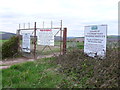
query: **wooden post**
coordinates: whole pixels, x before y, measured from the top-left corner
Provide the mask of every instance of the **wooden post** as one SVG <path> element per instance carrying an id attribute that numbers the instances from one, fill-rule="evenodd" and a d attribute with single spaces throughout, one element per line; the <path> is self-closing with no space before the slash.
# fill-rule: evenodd
<path id="1" fill-rule="evenodd" d="M 66 44 L 67 40 L 67 28 L 64 28 L 63 35 L 63 55 L 67 54 L 66 53 L 66 49 L 67 43 Z"/>
<path id="2" fill-rule="evenodd" d="M 34 24 L 34 59 L 36 59 L 36 21 Z"/>

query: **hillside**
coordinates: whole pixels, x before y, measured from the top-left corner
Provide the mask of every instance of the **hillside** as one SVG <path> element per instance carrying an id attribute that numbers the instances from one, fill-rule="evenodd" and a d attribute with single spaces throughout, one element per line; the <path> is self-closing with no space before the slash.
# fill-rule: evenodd
<path id="1" fill-rule="evenodd" d="M 0 35 L 2 36 L 0 39 L 5 40 L 10 38 L 11 37 L 17 35 L 13 33 L 0 31 Z"/>
<path id="2" fill-rule="evenodd" d="M 120 41 L 120 36 L 114 35 L 110 35 L 108 36 L 107 37 L 107 41 L 117 42 Z"/>

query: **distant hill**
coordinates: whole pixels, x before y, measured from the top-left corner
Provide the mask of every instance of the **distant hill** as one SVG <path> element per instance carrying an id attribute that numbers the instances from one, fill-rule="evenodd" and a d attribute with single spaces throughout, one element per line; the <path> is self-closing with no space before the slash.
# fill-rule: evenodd
<path id="1" fill-rule="evenodd" d="M 60 41 L 61 37 L 60 39 L 60 36 L 55 36 L 54 39 L 56 41 Z M 63 38 L 62 37 L 62 39 L 63 39 Z"/>
<path id="2" fill-rule="evenodd" d="M 117 42 L 120 41 L 120 36 L 114 35 L 110 35 L 108 36 L 107 37 L 107 41 Z"/>
<path id="3" fill-rule="evenodd" d="M 109 35 L 106 37 L 111 38 L 120 38 L 120 36 L 116 35 Z"/>
<path id="4" fill-rule="evenodd" d="M 1 38 L 0 39 L 5 40 L 6 40 L 12 37 L 13 36 L 17 35 L 13 33 L 0 31 L 0 34 Z"/>

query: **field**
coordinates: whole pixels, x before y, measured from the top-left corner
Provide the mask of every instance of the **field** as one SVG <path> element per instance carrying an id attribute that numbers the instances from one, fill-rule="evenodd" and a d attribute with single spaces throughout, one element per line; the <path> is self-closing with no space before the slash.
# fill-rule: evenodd
<path id="1" fill-rule="evenodd" d="M 2 42 L 3 43 L 9 40 L 0 40 L 0 46 L 2 46 Z"/>
<path id="2" fill-rule="evenodd" d="M 9 40 L 0 40 L 0 44 L 2 42 L 3 43 Z"/>

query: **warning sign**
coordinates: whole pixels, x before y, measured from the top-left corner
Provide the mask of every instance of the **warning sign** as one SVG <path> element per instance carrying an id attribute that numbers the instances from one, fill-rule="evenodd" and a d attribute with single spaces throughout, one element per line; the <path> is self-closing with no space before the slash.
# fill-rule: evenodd
<path id="1" fill-rule="evenodd" d="M 54 46 L 54 36 L 52 30 L 53 29 L 43 29 L 39 30 L 36 31 L 38 31 L 37 36 L 37 44 L 40 45 L 44 45 L 45 46 L 46 45 L 50 46 Z"/>
<path id="2" fill-rule="evenodd" d="M 22 33 L 22 51 L 25 52 L 30 52 L 30 33 Z"/>
<path id="3" fill-rule="evenodd" d="M 85 26 L 85 32 L 84 36 L 85 34 L 84 45 L 84 52 L 90 56 L 93 57 L 97 56 L 101 56 L 104 57 L 106 53 L 106 44 L 107 30 L 107 25 L 95 25 L 91 26 Z"/>

